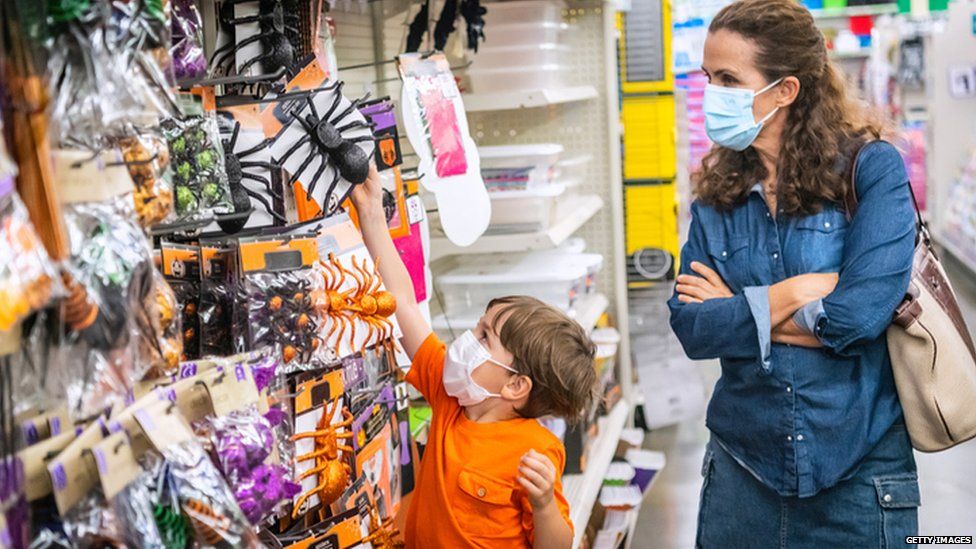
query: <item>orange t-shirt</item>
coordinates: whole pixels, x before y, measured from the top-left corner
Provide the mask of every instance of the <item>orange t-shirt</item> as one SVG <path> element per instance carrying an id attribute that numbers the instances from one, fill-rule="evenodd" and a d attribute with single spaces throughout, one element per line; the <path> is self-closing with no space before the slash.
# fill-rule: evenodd
<path id="1" fill-rule="evenodd" d="M 405 539 L 407 548 L 421 549 L 476 547 L 530 548 L 533 541 L 533 515 L 531 505 L 517 480 L 520 457 L 532 448 L 548 457 L 560 473 L 564 467 L 565 451 L 561 441 L 535 419 L 518 419 L 489 423 L 478 423 L 468 419 L 456 399 L 447 395 L 442 380 L 446 352 L 444 344 L 432 333 L 418 350 L 406 379 L 422 393 L 432 407 L 432 419 L 417 481 L 406 520 Z M 553 491 L 560 512 L 571 528 L 568 504 L 562 493 L 562 486 L 558 477 Z"/>

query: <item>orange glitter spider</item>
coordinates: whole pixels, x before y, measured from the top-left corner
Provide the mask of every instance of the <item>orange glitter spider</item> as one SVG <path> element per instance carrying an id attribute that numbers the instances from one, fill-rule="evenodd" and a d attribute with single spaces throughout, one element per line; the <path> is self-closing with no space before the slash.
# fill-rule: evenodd
<path id="1" fill-rule="evenodd" d="M 340 441 L 353 438 L 351 432 L 338 433 L 339 429 L 349 427 L 353 421 L 351 413 L 344 407 L 341 412 L 343 420 L 335 424 L 331 423 L 340 402 L 336 400 L 326 404 L 316 430 L 293 435 L 293 441 L 313 437 L 315 444 L 315 450 L 297 457 L 295 462 L 300 462 L 314 459 L 316 465 L 299 476 L 298 482 L 314 475 L 318 475 L 319 483 L 315 488 L 302 494 L 295 503 L 292 513 L 293 519 L 299 515 L 306 501 L 317 492 L 321 505 L 327 506 L 340 497 L 348 485 L 351 473 L 351 469 L 347 463 L 339 459 L 341 453 L 350 454 L 354 451 L 352 447 Z"/>
<path id="2" fill-rule="evenodd" d="M 369 543 L 373 547 L 377 549 L 400 549 L 405 547 L 405 543 L 400 537 L 400 532 L 394 525 L 394 519 L 390 517 L 380 520 L 375 506 L 370 509 L 370 534 L 362 540 L 363 544 Z"/>
<path id="3" fill-rule="evenodd" d="M 351 298 L 352 304 L 347 308 L 355 313 L 357 318 L 367 325 L 369 331 L 365 346 L 371 345 L 389 339 L 393 336 L 393 324 L 390 318 L 396 310 L 397 305 L 395 295 L 385 290 L 381 290 L 382 280 L 378 271 L 378 260 L 372 271 L 368 270 L 366 259 L 362 259 L 361 264 L 357 264 L 353 257 L 353 271 L 349 273 L 357 282 L 357 290 Z"/>
<path id="4" fill-rule="evenodd" d="M 334 348 L 336 354 L 340 354 L 340 347 L 347 328 L 354 330 L 354 323 L 348 314 L 349 308 L 349 296 L 354 293 L 354 289 L 343 291 L 341 289 L 345 283 L 348 272 L 334 255 L 330 253 L 328 262 L 320 260 L 321 273 L 325 283 L 325 290 L 316 290 L 313 300 L 321 312 L 321 316 L 330 318 L 332 325 L 324 339 L 329 342 L 333 335 L 338 332 Z"/>

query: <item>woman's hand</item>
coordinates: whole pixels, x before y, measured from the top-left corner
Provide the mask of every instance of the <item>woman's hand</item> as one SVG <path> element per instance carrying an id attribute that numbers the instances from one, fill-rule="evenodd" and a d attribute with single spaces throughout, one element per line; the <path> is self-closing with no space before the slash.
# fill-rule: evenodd
<path id="1" fill-rule="evenodd" d="M 678 275 L 676 289 L 679 295 L 679 301 L 683 303 L 700 303 L 707 300 L 719 298 L 730 298 L 734 295 L 719 275 L 709 267 L 699 262 L 691 262 L 691 269 L 702 276 L 684 275 Z"/>

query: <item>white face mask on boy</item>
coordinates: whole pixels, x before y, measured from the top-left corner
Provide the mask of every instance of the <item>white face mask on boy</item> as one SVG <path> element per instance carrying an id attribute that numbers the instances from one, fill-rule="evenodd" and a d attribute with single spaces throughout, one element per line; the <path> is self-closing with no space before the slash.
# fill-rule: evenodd
<path id="1" fill-rule="evenodd" d="M 443 376 L 444 387 L 448 395 L 458 399 L 460 406 L 471 406 L 482 402 L 490 397 L 499 397 L 500 394 L 492 393 L 476 383 L 472 377 L 472 372 L 486 361 L 517 374 L 516 370 L 495 360 L 485 348 L 479 342 L 472 331 L 468 330 L 451 344 L 446 355 Z"/>

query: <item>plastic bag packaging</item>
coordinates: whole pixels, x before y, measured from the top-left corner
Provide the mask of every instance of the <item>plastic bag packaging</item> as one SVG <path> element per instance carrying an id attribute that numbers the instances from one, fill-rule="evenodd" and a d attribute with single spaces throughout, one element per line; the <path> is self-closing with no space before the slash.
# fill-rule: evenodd
<path id="1" fill-rule="evenodd" d="M 200 286 L 199 311 L 200 337 L 200 356 L 225 356 L 233 354 L 235 350 L 231 329 L 237 289 L 236 272 L 236 256 L 232 248 L 223 246 L 218 242 L 201 242 L 201 259 L 203 274 Z"/>
<path id="2" fill-rule="evenodd" d="M 181 221 L 207 217 L 215 213 L 220 214 L 231 212 L 233 207 L 230 201 L 230 191 L 224 163 L 224 155 L 216 120 L 212 113 L 205 114 L 201 112 L 177 118 L 168 118 L 162 122 L 163 131 L 169 146 L 172 176 L 175 194 L 176 216 Z"/>
<path id="3" fill-rule="evenodd" d="M 72 0 L 55 0 L 49 8 L 53 39 L 49 43 L 47 72 L 50 85 L 52 131 L 61 147 L 75 146 L 99 151 L 125 137 L 133 135 L 136 124 L 153 124 L 157 118 L 175 113 L 175 102 L 169 87 L 172 83 L 158 59 L 133 45 L 151 43 L 142 36 L 150 33 L 148 25 L 133 24 L 133 18 L 125 15 L 135 12 L 138 20 L 149 10 L 135 10 L 135 5 L 121 10 L 122 4 L 113 5 L 106 2 L 79 3 Z"/>
<path id="4" fill-rule="evenodd" d="M 183 352 L 180 360 L 193 360 L 200 357 L 200 319 L 199 315 L 200 299 L 200 248 L 196 246 L 175 244 L 165 242 L 161 243 L 162 271 L 166 280 L 173 291 L 178 308 L 182 331 Z"/>
<path id="5" fill-rule="evenodd" d="M 274 347 L 280 348 L 286 372 L 309 367 L 321 367 L 329 362 L 330 356 L 320 334 L 323 323 L 320 311 L 314 306 L 313 295 L 322 283 L 322 279 L 311 268 L 291 271 L 247 273 L 243 286 L 247 294 L 249 341 L 249 348 Z"/>
<path id="6" fill-rule="evenodd" d="M 124 546 L 122 527 L 119 520 L 109 507 L 100 489 L 95 489 L 87 494 L 63 516 L 64 533 L 70 541 L 72 547 L 120 547 Z"/>
<path id="7" fill-rule="evenodd" d="M 172 35 L 172 44 L 170 51 L 174 65 L 174 70 L 176 78 L 181 80 L 202 78 L 207 72 L 207 62 L 203 47 L 202 28 L 202 21 L 193 0 L 173 0 L 171 25 Z"/>
<path id="8" fill-rule="evenodd" d="M 120 144 L 123 157 L 135 187 L 133 198 L 135 209 L 140 225 L 147 227 L 172 219 L 174 195 L 172 183 L 163 177 L 169 164 L 169 153 L 166 142 L 160 137 L 153 135 L 141 135 L 123 140 Z"/>
<path id="9" fill-rule="evenodd" d="M 443 75 L 433 76 L 416 76 L 419 93 L 418 99 L 424 118 L 428 137 L 435 160 L 436 173 L 440 177 L 446 177 L 465 174 L 467 170 L 467 159 L 454 105 L 450 98 L 444 95 L 439 82 Z M 451 86 L 455 85 L 452 79 Z"/>
<path id="10" fill-rule="evenodd" d="M 252 407 L 247 409 L 232 412 L 226 416 L 208 418 L 206 427 L 217 464 L 227 480 L 243 512 L 251 523 L 257 525 L 292 499 L 300 490 L 300 486 L 291 481 L 291 471 L 272 460 L 276 445 L 276 430 L 267 418 Z"/>
<path id="11" fill-rule="evenodd" d="M 71 329 L 62 348 L 61 378 L 67 381 L 67 396 L 70 412 L 77 418 L 86 418 L 122 400 L 134 381 L 141 379 L 151 364 L 143 360 L 139 352 L 139 339 L 153 334 L 142 334 L 135 316 L 152 293 L 153 263 L 150 249 L 140 227 L 135 224 L 131 196 L 121 195 L 105 202 L 78 203 L 66 205 L 64 217 L 71 245 L 71 253 L 67 268 L 73 280 L 81 285 L 88 303 L 93 305 L 94 311 L 72 311 L 77 305 L 69 302 L 66 309 L 66 318 Z"/>
<path id="12" fill-rule="evenodd" d="M 170 488 L 178 500 L 181 509 L 193 529 L 195 540 L 203 547 L 238 547 L 258 545 L 257 537 L 240 508 L 231 490 L 202 447 L 194 440 L 166 447 L 162 452 L 169 465 Z"/>
<path id="13" fill-rule="evenodd" d="M 140 333 L 140 344 L 141 354 L 151 367 L 144 377 L 147 379 L 155 379 L 177 373 L 183 350 L 182 318 L 178 313 L 179 304 L 173 290 L 159 271 L 153 268 L 153 290 L 145 297 L 142 312 L 138 317 L 141 326 Z"/>
<path id="14" fill-rule="evenodd" d="M 30 220 L 26 209 L 14 189 L 14 177 L 0 175 L 0 333 L 9 330 L 29 313 L 44 306 L 55 292 L 61 293 L 61 284 L 55 267 L 51 261 Z"/>
<path id="15" fill-rule="evenodd" d="M 169 474 L 169 464 L 158 454 L 154 452 L 146 452 L 140 460 L 143 468 L 147 475 L 147 488 L 155 524 L 166 549 L 185 549 L 190 539 L 192 530 L 186 518 L 182 514 L 178 500 L 172 486 L 172 480 Z"/>
<path id="16" fill-rule="evenodd" d="M 23 465 L 18 457 L 8 456 L 0 462 L 0 501 L 3 511 L 1 516 L 5 521 L 7 532 L 7 546 L 13 549 L 21 549 L 27 547 L 29 536 L 29 509 L 25 493 L 25 481 Z"/>
<path id="17" fill-rule="evenodd" d="M 110 509 L 119 522 L 119 535 L 128 547 L 138 547 L 146 549 L 165 549 L 165 545 L 156 523 L 153 512 L 153 501 L 149 486 L 153 481 L 151 473 L 144 472 L 113 497 L 110 503 Z"/>

